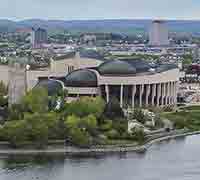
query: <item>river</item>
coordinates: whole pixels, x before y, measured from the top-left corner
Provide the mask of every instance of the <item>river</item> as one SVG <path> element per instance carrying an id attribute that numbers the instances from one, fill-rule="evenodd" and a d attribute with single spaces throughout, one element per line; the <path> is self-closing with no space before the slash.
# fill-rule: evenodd
<path id="1" fill-rule="evenodd" d="M 130 153 L 110 155 L 104 155 L 93 157 L 75 157 L 53 156 L 16 156 L 0 157 L 0 180 L 35 180 L 33 179 L 42 180 L 196 180 L 200 179 L 200 135 L 195 135 L 189 137 L 166 141 L 152 145 L 149 150 L 144 153 Z"/>

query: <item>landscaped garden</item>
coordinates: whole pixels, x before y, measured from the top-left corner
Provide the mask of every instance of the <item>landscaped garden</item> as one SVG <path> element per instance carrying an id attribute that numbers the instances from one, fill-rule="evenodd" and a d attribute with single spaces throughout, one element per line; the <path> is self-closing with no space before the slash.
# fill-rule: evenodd
<path id="1" fill-rule="evenodd" d="M 66 103 L 64 99 L 66 98 L 64 92 L 60 92 L 50 97 L 49 97 L 46 89 L 42 88 L 35 88 L 26 94 L 18 104 L 14 104 L 8 108 L 8 117 L 3 120 L 0 127 L 0 141 L 8 141 L 12 147 L 23 147 L 30 144 L 37 148 L 44 148 L 50 140 L 64 140 L 67 144 L 82 147 L 89 147 L 93 145 L 99 145 L 141 143 L 144 141 L 144 132 L 141 130 L 135 130 L 132 132 L 128 132 L 128 122 L 124 115 L 124 114 L 117 101 L 113 100 L 109 104 L 105 104 L 105 101 L 100 97 L 84 97 L 70 103 Z"/>
<path id="2" fill-rule="evenodd" d="M 111 99 L 107 105 L 101 97 L 83 97 L 69 103 L 65 101 L 67 97 L 67 92 L 63 91 L 62 92 L 58 91 L 54 94 L 50 96 L 45 88 L 34 88 L 23 97 L 20 103 L 9 106 L 3 101 L 7 101 L 7 88 L 0 82 L 0 95 L 4 109 L 7 114 L 1 122 L 0 129 L 0 141 L 7 141 L 12 147 L 19 148 L 29 146 L 39 148 L 45 148 L 49 142 L 65 142 L 66 145 L 71 145 L 79 147 L 89 147 L 101 145 L 114 145 L 141 144 L 145 142 L 147 134 L 157 130 L 167 128 L 164 119 L 168 119 L 168 122 L 173 122 L 175 129 L 188 129 L 192 131 L 200 130 L 200 106 L 183 107 L 174 112 L 170 107 L 164 110 L 153 108 L 145 109 L 135 108 L 128 116 L 124 116 L 124 112 L 120 107 L 118 100 L 115 98 Z"/>
<path id="3" fill-rule="evenodd" d="M 180 108 L 175 112 L 168 112 L 162 113 L 162 117 L 166 118 L 170 120 L 174 123 L 175 127 L 176 128 L 180 129 L 184 128 L 188 128 L 188 129 L 193 131 L 200 130 L 200 106 L 187 106 L 189 107 L 184 107 Z"/>

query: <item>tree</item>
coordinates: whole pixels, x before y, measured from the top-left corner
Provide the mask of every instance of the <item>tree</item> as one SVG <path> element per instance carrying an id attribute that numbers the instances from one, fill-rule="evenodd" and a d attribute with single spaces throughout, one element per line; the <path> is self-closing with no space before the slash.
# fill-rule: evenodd
<path id="1" fill-rule="evenodd" d="M 186 58 L 188 59 L 184 59 L 183 62 L 183 66 L 186 66 L 192 64 L 192 59 Z"/>
<path id="2" fill-rule="evenodd" d="M 174 118 L 174 125 L 176 129 L 182 129 L 186 127 L 187 127 L 188 124 L 186 119 L 185 118 L 181 118 L 177 117 L 178 118 Z"/>
<path id="3" fill-rule="evenodd" d="M 106 131 L 106 136 L 110 139 L 115 139 L 119 138 L 120 135 L 119 134 L 117 130 L 113 129 L 111 131 L 110 129 L 107 133 Z"/>
<path id="4" fill-rule="evenodd" d="M 35 113 L 33 114 L 26 114 L 24 118 L 24 120 L 26 123 L 26 128 L 28 136 L 28 140 L 32 141 L 33 142 L 37 145 L 38 148 L 41 148 L 48 144 L 48 134 L 49 134 L 48 130 L 48 126 L 45 122 L 43 118 L 44 117 L 40 115 L 42 114 Z"/>
<path id="5" fill-rule="evenodd" d="M 70 128 L 69 135 L 69 136 L 73 144 L 78 146 L 81 147 L 88 147 L 90 145 L 91 141 L 91 137 L 89 133 L 84 129 L 81 129 L 76 127 L 71 129 Z"/>
<path id="6" fill-rule="evenodd" d="M 66 115 L 73 115 L 73 114 L 79 117 L 84 117 L 89 115 L 92 114 L 97 118 L 100 118 L 104 110 L 105 106 L 104 100 L 100 97 L 93 98 L 91 97 L 83 97 L 78 100 L 71 103 L 67 105 L 66 105 L 65 109 Z"/>
<path id="7" fill-rule="evenodd" d="M 145 139 L 145 134 L 143 129 L 135 128 L 132 130 L 132 137 L 133 139 L 141 144 L 144 143 Z"/>
<path id="8" fill-rule="evenodd" d="M 113 125 L 113 124 L 112 120 L 104 120 L 100 125 L 99 129 L 102 131 L 108 131 L 112 129 Z"/>
<path id="9" fill-rule="evenodd" d="M 22 120 L 24 118 L 24 114 L 25 110 L 23 105 L 21 104 L 12 104 L 9 108 L 8 110 L 9 114 L 8 112 L 9 116 L 8 114 L 8 120 Z"/>
<path id="10" fill-rule="evenodd" d="M 99 133 L 98 132 L 97 125 L 97 121 L 96 117 L 92 114 L 90 115 L 89 115 L 81 119 L 81 126 L 87 130 L 91 136 L 96 137 L 97 137 Z"/>
<path id="11" fill-rule="evenodd" d="M 4 140 L 8 140 L 11 144 L 11 145 L 15 147 L 19 147 L 23 145 L 25 141 L 29 140 L 28 139 L 28 136 L 26 128 L 26 123 L 23 119 L 23 121 L 14 121 L 6 122 L 4 126 L 3 127 L 1 134 L 1 135 Z"/>
<path id="12" fill-rule="evenodd" d="M 25 95 L 22 101 L 22 104 L 27 111 L 28 112 L 34 113 L 35 112 L 47 112 L 48 110 L 48 92 L 43 88 L 36 88 L 27 93 L 27 95 Z"/>
<path id="13" fill-rule="evenodd" d="M 8 92 L 8 88 L 4 83 L 3 81 L 0 81 L 0 106 L 4 106 L 8 104 L 8 100 L 7 96 Z"/>
<path id="14" fill-rule="evenodd" d="M 119 102 L 116 97 L 112 97 L 109 102 L 106 106 L 105 111 L 105 116 L 111 119 L 116 118 L 123 118 L 124 116 L 124 114 L 122 108 L 120 106 Z"/>
<path id="15" fill-rule="evenodd" d="M 184 55 L 183 58 L 183 62 L 182 60 L 183 66 L 187 66 L 193 63 L 192 62 L 193 58 L 192 55 L 188 54 L 189 55 Z"/>
<path id="16" fill-rule="evenodd" d="M 128 126 L 128 122 L 123 119 L 120 119 L 113 121 L 113 127 L 116 131 L 117 129 L 117 133 L 118 132 L 120 137 L 122 137 L 125 132 L 127 132 Z"/>
<path id="17" fill-rule="evenodd" d="M 86 128 L 84 123 L 81 123 L 81 119 L 74 115 L 70 115 L 72 116 L 68 116 L 65 122 L 66 127 L 68 135 L 68 136 L 73 144 L 82 147 L 87 146 L 89 145 L 91 141 L 91 137 Z"/>
<path id="18" fill-rule="evenodd" d="M 8 93 L 8 87 L 5 85 L 3 81 L 0 81 L 0 96 L 6 96 Z"/>
<path id="19" fill-rule="evenodd" d="M 68 130 L 78 127 L 80 123 L 80 118 L 74 115 L 70 115 L 72 116 L 68 116 L 65 121 L 65 125 Z"/>
<path id="20" fill-rule="evenodd" d="M 20 147 L 27 143 L 27 142 L 31 142 L 37 146 L 35 147 L 41 148 L 47 145 L 49 131 L 47 122 L 43 119 L 47 117 L 40 115 L 42 114 L 34 113 L 35 114 L 26 113 L 23 120 L 12 121 L 8 121 L 4 124 L 3 129 L 3 135 L 4 139 L 8 140 L 14 147 Z"/>
<path id="21" fill-rule="evenodd" d="M 90 115 L 89 115 L 85 117 L 81 120 L 81 124 L 89 131 L 97 128 L 97 122 L 96 117 L 92 114 Z"/>
<path id="22" fill-rule="evenodd" d="M 148 117 L 144 115 L 143 111 L 141 110 L 143 109 L 136 108 L 136 110 L 135 108 L 132 116 L 132 119 L 136 119 L 138 121 L 143 124 L 145 124 L 145 123 L 148 119 Z"/>
<path id="23" fill-rule="evenodd" d="M 50 112 L 46 113 L 35 113 L 34 116 L 35 119 L 40 119 L 48 128 L 48 138 L 51 139 L 64 139 L 65 128 L 63 122 L 64 121 L 60 118 L 59 114 L 58 114 L 54 112 Z"/>
<path id="24" fill-rule="evenodd" d="M 0 94 L 0 106 L 4 106 L 8 105 L 8 98 L 4 96 L 1 96 Z"/>

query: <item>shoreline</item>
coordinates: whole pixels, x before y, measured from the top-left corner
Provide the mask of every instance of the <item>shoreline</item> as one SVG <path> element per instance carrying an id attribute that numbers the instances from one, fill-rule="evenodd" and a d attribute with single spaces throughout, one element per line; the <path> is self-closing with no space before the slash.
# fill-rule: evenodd
<path id="1" fill-rule="evenodd" d="M 66 147 L 62 148 L 42 149 L 14 149 L 10 148 L 6 149 L 0 149 L 0 155 L 37 155 L 41 154 L 48 155 L 58 154 L 71 155 L 90 155 L 103 154 L 114 153 L 133 152 L 143 152 L 149 149 L 153 144 L 163 141 L 171 139 L 175 139 L 180 137 L 184 137 L 193 135 L 197 135 L 200 134 L 200 131 L 196 131 L 194 132 L 187 132 L 180 134 L 171 135 L 165 136 L 151 140 L 142 145 L 137 146 L 123 147 L 105 148 L 97 148 L 85 149 Z"/>

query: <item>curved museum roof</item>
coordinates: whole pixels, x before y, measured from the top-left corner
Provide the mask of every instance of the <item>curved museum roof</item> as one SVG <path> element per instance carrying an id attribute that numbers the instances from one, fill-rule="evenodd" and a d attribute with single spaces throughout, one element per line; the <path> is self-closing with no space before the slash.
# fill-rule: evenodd
<path id="1" fill-rule="evenodd" d="M 97 77 L 95 73 L 95 72 L 92 71 L 87 69 L 78 69 L 80 70 L 76 70 L 72 72 L 68 75 L 66 76 L 64 81 L 65 85 L 65 86 L 72 87 L 97 87 Z"/>
<path id="2" fill-rule="evenodd" d="M 48 95 L 50 96 L 55 95 L 62 90 L 63 90 L 63 87 L 61 83 L 55 80 L 45 79 L 40 81 L 39 81 L 34 88 L 38 88 L 40 87 L 44 88 L 48 91 Z"/>
<path id="3" fill-rule="evenodd" d="M 147 62 L 143 60 L 138 60 L 132 59 L 134 60 L 129 59 L 127 59 L 122 60 L 113 60 L 102 63 L 98 68 L 97 66 L 96 70 L 102 75 L 116 75 L 114 76 L 121 75 L 133 75 L 142 74 L 146 74 L 146 75 L 154 73 L 158 73 L 172 69 L 177 68 L 177 66 L 173 64 L 168 64 L 152 66 Z"/>
<path id="4" fill-rule="evenodd" d="M 117 74 L 125 75 L 126 74 L 134 74 L 136 73 L 136 69 L 135 67 L 130 65 L 128 62 L 117 60 L 111 60 L 113 61 L 109 61 L 102 64 L 98 67 L 98 72 L 103 75 L 106 74 L 114 75 Z"/>

